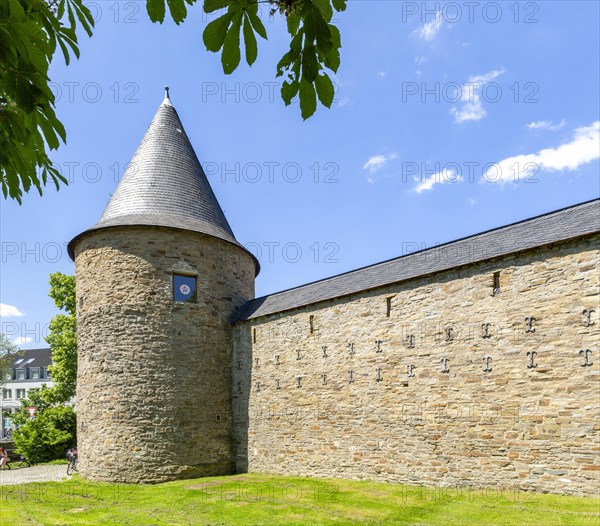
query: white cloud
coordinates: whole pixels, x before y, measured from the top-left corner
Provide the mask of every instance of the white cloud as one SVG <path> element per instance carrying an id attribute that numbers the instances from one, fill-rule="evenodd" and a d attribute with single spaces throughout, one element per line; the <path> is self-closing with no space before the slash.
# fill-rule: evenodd
<path id="1" fill-rule="evenodd" d="M 378 71 L 376 74 L 378 78 L 382 79 L 386 77 L 387 75 L 388 74 L 384 71 Z"/>
<path id="2" fill-rule="evenodd" d="M 551 172 L 572 171 L 583 165 L 600 158 L 600 121 L 596 121 L 590 125 L 576 129 L 573 138 L 570 142 L 564 143 L 555 148 L 545 148 L 536 153 L 513 156 L 500 161 L 488 169 L 481 179 L 482 182 L 502 182 L 517 181 L 544 171 Z"/>
<path id="3" fill-rule="evenodd" d="M 389 161 L 397 158 L 397 153 L 392 153 L 388 155 L 377 155 L 373 156 L 363 165 L 363 169 L 367 170 L 371 173 L 375 173 L 383 167 Z"/>
<path id="4" fill-rule="evenodd" d="M 456 170 L 450 169 L 444 169 L 424 179 L 414 178 L 415 181 L 420 181 L 414 189 L 418 193 L 430 190 L 437 184 L 458 183 L 463 181 L 463 177 L 457 174 Z"/>
<path id="5" fill-rule="evenodd" d="M 430 22 L 424 23 L 420 28 L 413 31 L 411 35 L 425 41 L 432 41 L 436 37 L 440 30 L 442 25 L 442 13 L 439 11 L 437 11 L 434 19 Z"/>
<path id="6" fill-rule="evenodd" d="M 552 131 L 556 131 L 562 128 L 566 125 L 566 122 L 563 118 L 559 123 L 555 124 L 550 121 L 537 121 L 526 124 L 528 129 L 540 129 Z"/>
<path id="7" fill-rule="evenodd" d="M 482 103 L 481 96 L 482 89 L 485 85 L 504 73 L 505 69 L 498 69 L 482 75 L 471 76 L 461 87 L 460 101 L 461 107 L 458 109 L 454 107 L 449 110 L 454 117 L 456 122 L 460 124 L 466 121 L 478 121 L 485 117 L 487 113 Z"/>
<path id="8" fill-rule="evenodd" d="M 22 345 L 30 343 L 33 341 L 33 338 L 20 336 L 20 337 L 15 338 L 13 341 L 14 344 L 18 345 Z"/>
<path id="9" fill-rule="evenodd" d="M 11 305 L 0 303 L 0 317 L 18 317 L 23 316 L 23 314 L 18 308 Z"/>

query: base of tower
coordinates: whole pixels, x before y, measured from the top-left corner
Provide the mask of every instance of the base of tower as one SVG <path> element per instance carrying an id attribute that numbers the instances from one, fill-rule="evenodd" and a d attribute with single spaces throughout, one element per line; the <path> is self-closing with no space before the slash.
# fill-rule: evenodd
<path id="1" fill-rule="evenodd" d="M 234 462 L 219 462 L 217 463 L 209 463 L 186 466 L 165 466 L 162 468 L 147 468 L 129 469 L 124 466 L 120 469 L 111 468 L 107 470 L 99 469 L 96 467 L 82 466 L 80 463 L 79 470 L 80 476 L 90 482 L 103 482 L 133 484 L 154 484 L 180 480 L 208 477 L 232 475 L 236 473 Z"/>

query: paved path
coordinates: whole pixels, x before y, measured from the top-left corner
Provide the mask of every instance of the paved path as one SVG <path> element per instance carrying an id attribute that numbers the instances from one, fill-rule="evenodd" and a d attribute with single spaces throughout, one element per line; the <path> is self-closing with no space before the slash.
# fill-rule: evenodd
<path id="1" fill-rule="evenodd" d="M 34 482 L 38 482 L 55 481 L 67 478 L 66 470 L 68 465 L 49 465 L 20 468 L 14 468 L 10 470 L 4 469 L 0 470 L 0 486 L 5 485 L 10 485 Z"/>

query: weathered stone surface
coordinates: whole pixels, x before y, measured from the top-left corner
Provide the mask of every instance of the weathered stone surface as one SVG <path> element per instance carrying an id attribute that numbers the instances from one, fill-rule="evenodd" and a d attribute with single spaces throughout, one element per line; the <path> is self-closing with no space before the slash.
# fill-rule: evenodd
<path id="1" fill-rule="evenodd" d="M 231 320 L 239 308 L 254 295 L 254 261 L 243 249 L 219 239 L 192 232 L 153 227 L 117 227 L 93 232 L 80 239 L 76 247 L 78 338 L 78 378 L 77 397 L 79 464 L 80 473 L 88 479 L 123 482 L 159 482 L 178 478 L 231 473 L 233 469 L 231 390 Z M 198 302 L 194 304 L 172 302 L 172 272 L 198 275 Z"/>
<path id="2" fill-rule="evenodd" d="M 235 328 L 233 370 L 234 432 L 237 470 L 271 473 L 462 486 L 485 486 L 588 495 L 598 494 L 600 467 L 598 419 L 600 415 L 599 235 L 594 235 L 406 282 L 240 323 Z M 501 293 L 492 297 L 492 273 L 500 270 Z M 582 310 L 595 309 L 590 327 L 583 327 Z M 592 366 L 584 367 L 580 349 L 591 349 Z M 386 299 L 392 297 L 391 317 L 386 317 Z M 527 317 L 535 318 L 531 332 L 525 332 Z M 488 337 L 483 337 L 483 323 L 489 323 Z M 407 336 L 414 336 L 414 347 L 408 345 Z M 309 317 L 313 315 L 314 333 L 310 331 Z M 445 357 L 449 372 L 443 372 Z"/>

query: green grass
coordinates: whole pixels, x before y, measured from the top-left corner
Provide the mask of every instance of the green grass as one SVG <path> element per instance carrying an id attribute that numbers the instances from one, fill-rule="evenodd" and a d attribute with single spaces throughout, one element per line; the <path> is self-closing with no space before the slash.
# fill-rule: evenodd
<path id="1" fill-rule="evenodd" d="M 129 485 L 87 482 L 77 477 L 61 482 L 35 483 L 0 487 L 0 526 L 43 525 L 129 525 L 133 526 L 216 525 L 299 525 L 500 525 L 513 526 L 568 525 L 579 526 L 600 524 L 600 499 L 525 493 L 411 487 L 402 485 L 327 479 L 315 479 L 247 474 L 172 482 L 156 485 Z"/>

